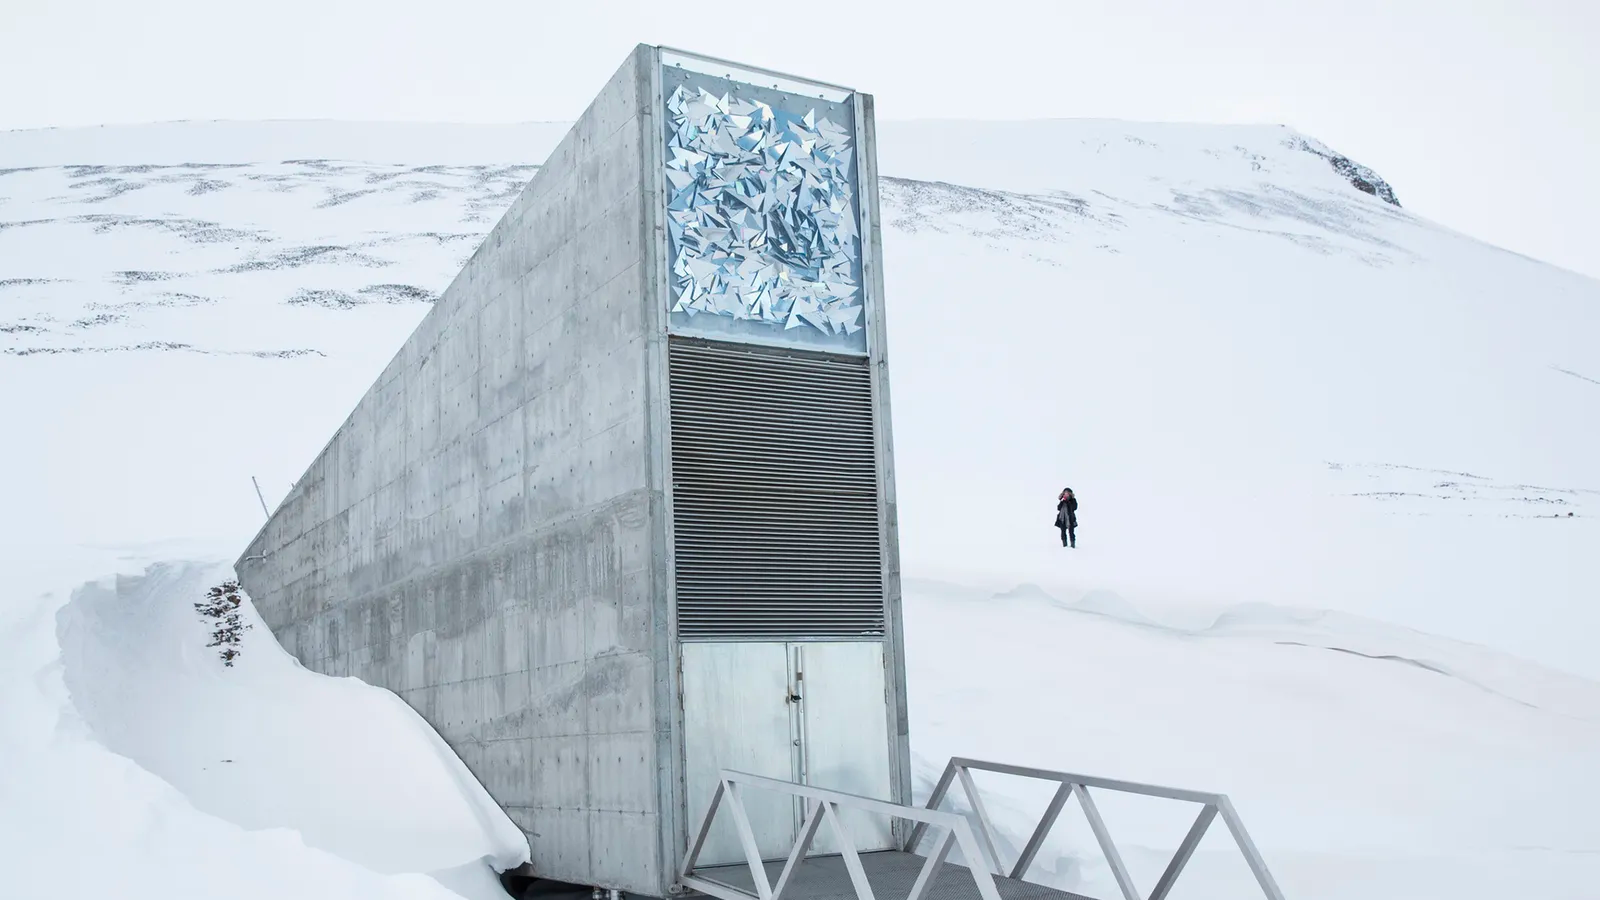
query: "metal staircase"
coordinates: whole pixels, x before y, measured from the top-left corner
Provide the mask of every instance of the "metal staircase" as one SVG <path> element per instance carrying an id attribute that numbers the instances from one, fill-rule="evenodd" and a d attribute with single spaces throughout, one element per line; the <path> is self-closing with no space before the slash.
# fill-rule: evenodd
<path id="1" fill-rule="evenodd" d="M 1026 881 L 1026 874 L 1069 800 L 1076 796 L 1125 900 L 1166 900 L 1215 818 L 1223 820 L 1267 900 L 1285 899 L 1229 798 L 1223 795 L 960 758 L 951 759 L 925 807 L 912 807 L 816 787 L 725 770 L 680 874 L 680 884 L 721 900 L 875 900 L 880 895 L 893 900 L 1082 900 L 1075 895 Z M 1146 896 L 1137 889 L 1091 794 L 1090 789 L 1146 796 L 1201 805 L 1196 819 L 1153 889 Z M 1007 868 L 999 856 L 983 799 L 971 775 L 978 770 L 1054 782 L 1059 786 L 1017 859 Z M 793 846 L 784 860 L 762 860 L 744 803 L 747 790 L 782 793 L 805 802 L 806 815 Z M 853 810 L 916 823 L 902 849 L 861 853 L 852 848 L 840 811 Z M 726 810 L 746 855 L 745 864 L 697 868 L 697 861 L 716 816 Z M 939 808 L 958 781 L 972 811 L 972 817 Z M 811 849 L 821 827 L 831 828 L 839 854 L 812 856 Z M 947 861 L 952 848 L 958 848 L 967 866 Z"/>

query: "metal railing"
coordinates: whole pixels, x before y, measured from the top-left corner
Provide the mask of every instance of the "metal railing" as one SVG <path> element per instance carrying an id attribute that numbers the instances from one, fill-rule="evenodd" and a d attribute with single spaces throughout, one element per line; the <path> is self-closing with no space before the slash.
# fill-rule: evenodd
<path id="1" fill-rule="evenodd" d="M 1075 794 L 1125 900 L 1165 900 L 1215 818 L 1221 816 L 1267 900 L 1285 900 L 1282 893 L 1227 795 L 1186 790 L 961 758 L 951 759 L 928 801 L 926 809 L 937 810 L 954 782 L 959 780 L 975 818 L 983 855 L 973 855 L 963 846 L 963 856 L 976 873 L 980 860 L 998 873 L 1005 873 L 994 844 L 992 825 L 971 774 L 975 770 L 1057 782 L 1059 787 L 1007 876 L 1022 880 L 1069 799 Z M 1089 788 L 1201 804 L 1201 811 L 1151 893 L 1142 899 L 1089 791 Z M 927 828 L 919 822 L 907 840 L 906 850 L 914 853 Z"/>
<path id="2" fill-rule="evenodd" d="M 839 815 L 840 806 L 894 818 L 916 821 L 919 841 L 929 826 L 941 830 L 906 900 L 920 900 L 939 875 L 953 843 L 969 859 L 980 859 L 978 841 L 967 818 L 957 813 L 915 807 L 724 769 L 711 803 L 680 872 L 679 883 L 723 900 L 782 900 L 800 863 L 807 855 L 824 820 L 832 830 L 858 900 L 876 900 L 857 851 Z M 748 787 L 778 792 L 807 801 L 808 811 L 775 885 L 769 880 L 743 800 L 743 789 Z M 753 892 L 694 872 L 717 812 L 727 803 L 755 887 Z M 1001 900 L 992 875 L 986 868 L 971 867 L 971 874 L 981 900 Z"/>
<path id="3" fill-rule="evenodd" d="M 831 827 L 857 900 L 876 900 L 859 855 L 840 817 L 840 807 L 916 822 L 903 850 L 913 854 L 933 829 L 933 844 L 906 900 L 920 900 L 938 877 L 953 846 L 958 847 L 981 900 L 1001 900 L 993 876 L 1023 879 L 1068 802 L 1075 794 L 1125 900 L 1165 900 L 1214 820 L 1221 816 L 1267 900 L 1284 900 L 1284 896 L 1227 796 L 955 757 L 947 766 L 925 807 L 915 807 L 729 770 L 721 770 L 719 784 L 678 876 L 681 884 L 722 900 L 782 900 L 824 821 Z M 1201 810 L 1150 895 L 1141 897 L 1094 801 L 1089 788 L 1201 804 Z M 1059 787 L 1009 872 L 1003 867 L 995 844 L 993 827 L 971 772 L 982 771 L 1056 782 Z M 806 801 L 807 813 L 775 884 L 770 880 L 742 796 L 746 787 L 785 794 Z M 718 812 L 726 804 L 748 866 L 754 891 L 696 873 L 696 866 Z M 960 781 L 977 826 L 965 814 L 938 809 L 955 781 Z"/>

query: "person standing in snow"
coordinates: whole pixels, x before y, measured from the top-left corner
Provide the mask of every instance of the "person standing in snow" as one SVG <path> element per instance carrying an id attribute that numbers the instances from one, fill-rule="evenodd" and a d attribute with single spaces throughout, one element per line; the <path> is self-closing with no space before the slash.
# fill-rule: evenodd
<path id="1" fill-rule="evenodd" d="M 1075 530 L 1077 526 L 1076 512 L 1078 507 L 1078 502 L 1071 488 L 1064 488 L 1058 498 L 1058 504 L 1055 524 L 1061 531 L 1063 547 L 1075 548 Z"/>

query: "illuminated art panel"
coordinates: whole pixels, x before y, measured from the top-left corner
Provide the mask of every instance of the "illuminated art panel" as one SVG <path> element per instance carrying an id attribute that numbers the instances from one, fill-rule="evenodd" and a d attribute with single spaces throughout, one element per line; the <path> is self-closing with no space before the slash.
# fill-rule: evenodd
<path id="1" fill-rule="evenodd" d="M 667 128 L 665 162 L 672 302 L 669 323 L 675 333 L 854 352 L 866 352 L 853 114 L 848 102 L 811 97 L 670 67 L 663 69 Z"/>

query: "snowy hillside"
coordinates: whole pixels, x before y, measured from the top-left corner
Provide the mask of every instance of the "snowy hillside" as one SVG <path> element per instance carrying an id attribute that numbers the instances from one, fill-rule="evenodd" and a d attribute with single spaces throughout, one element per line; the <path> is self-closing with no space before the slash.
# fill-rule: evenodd
<path id="1" fill-rule="evenodd" d="M 1286 129 L 1084 122 L 882 124 L 889 324 L 914 740 L 925 779 L 953 752 L 1230 792 L 1292 898 L 1589 896 L 1600 877 L 1600 775 L 1600 659 L 1590 650 L 1600 618 L 1600 283 L 1486 246 L 1386 203 L 1381 177 Z M 493 127 L 187 123 L 0 134 L 0 464 L 10 473 L 0 527 L 1 804 L 41 815 L 79 806 L 89 819 L 167 817 L 175 846 L 226 821 L 228 851 L 349 896 L 437 890 L 404 877 L 506 852 L 492 825 L 457 824 L 458 851 L 408 864 L 363 853 L 384 827 L 427 827 L 268 804 L 194 771 L 199 756 L 154 753 L 201 720 L 172 718 L 161 733 L 133 734 L 113 710 L 178 689 L 211 704 L 234 670 L 204 688 L 181 685 L 202 670 L 149 666 L 119 641 L 180 641 L 199 576 L 157 578 L 139 613 L 118 619 L 95 588 L 66 603 L 75 584 L 167 560 L 230 560 L 264 518 L 251 476 L 272 506 L 313 457 L 564 130 L 556 125 Z M 78 825 L 60 842 L 0 840 L 0 864 L 41 877 L 75 858 L 132 853 L 137 827 L 101 837 Z M 1146 890 L 1187 822 L 1105 804 L 1113 832 L 1150 852 L 1129 861 Z M 1110 897 L 1091 842 L 1073 834 L 1040 858 L 1061 884 Z M 1225 895 L 1244 869 L 1222 844 L 1202 850 L 1189 897 Z M 1064 484 L 1082 499 L 1079 549 L 1064 551 L 1045 522 Z M 272 847 L 242 828 L 295 827 L 313 849 Z M 257 672 L 239 697 L 281 698 L 282 679 Z M 0 836 L 48 831 L 8 815 Z M 331 697 L 325 680 L 300 671 L 304 692 Z M 377 691 L 351 708 L 386 716 Z M 74 787 L 72 759 L 101 781 Z M 111 660 L 130 682 L 106 694 Z M 1011 787 L 1018 810 L 1047 800 Z M 400 739 L 422 754 L 427 730 Z"/>

